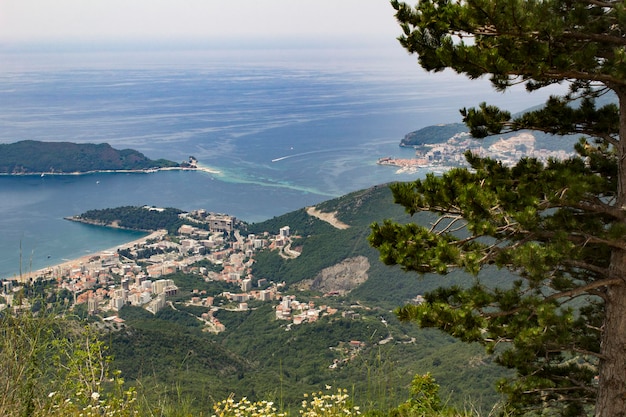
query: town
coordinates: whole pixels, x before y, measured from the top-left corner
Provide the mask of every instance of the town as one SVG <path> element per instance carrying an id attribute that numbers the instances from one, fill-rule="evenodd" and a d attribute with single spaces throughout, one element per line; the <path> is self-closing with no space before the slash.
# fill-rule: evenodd
<path id="1" fill-rule="evenodd" d="M 285 283 L 276 283 L 263 277 L 252 277 L 251 270 L 255 252 L 264 249 L 277 250 L 283 257 L 292 259 L 300 255 L 299 248 L 291 248 L 292 238 L 289 225 L 282 227 L 277 235 L 264 234 L 260 236 L 249 234 L 245 237 L 241 235 L 236 218 L 228 215 L 210 213 L 204 210 L 197 210 L 178 215 L 186 221 L 173 236 L 164 230 L 154 232 L 145 238 L 117 248 L 38 271 L 30 275 L 29 279 L 42 280 L 55 283 L 57 290 L 67 290 L 72 294 L 74 305 L 87 304 L 88 315 L 100 315 L 104 321 L 122 322 L 117 313 L 125 305 L 139 306 L 154 314 L 167 306 L 177 308 L 168 299 L 178 294 L 178 287 L 168 275 L 180 272 L 196 276 L 207 282 L 220 281 L 240 289 L 237 291 L 226 291 L 216 295 L 210 295 L 204 290 L 194 290 L 185 304 L 206 307 L 208 311 L 198 318 L 203 321 L 206 331 L 217 333 L 224 331 L 226 327 L 212 314 L 222 308 L 234 311 L 247 311 L 251 300 L 263 302 L 275 302 L 276 318 L 296 325 L 316 321 L 320 316 L 336 314 L 338 310 L 324 305 L 317 307 L 313 301 L 300 301 L 294 296 L 280 293 Z M 9 306 L 16 310 L 31 308 L 27 300 L 16 301 L 16 296 L 25 278 L 16 277 L 2 281 L 2 295 L 6 303 L 0 305 L 0 310 Z M 164 210 L 144 206 L 145 210 Z M 221 301 L 219 305 L 215 305 L 218 297 Z"/>
<path id="2" fill-rule="evenodd" d="M 487 147 L 483 147 L 480 141 L 475 140 L 468 132 L 462 132 L 454 135 L 444 143 L 430 144 L 415 147 L 416 151 L 416 158 L 397 158 L 385 157 L 378 159 L 377 164 L 382 165 L 390 165 L 398 168 L 398 173 L 414 173 L 423 168 L 446 170 L 452 167 L 468 166 L 464 155 L 467 150 L 481 157 L 489 157 L 499 160 L 506 166 L 510 166 L 516 163 L 521 157 L 532 157 L 544 162 L 551 158 L 558 159 L 565 159 L 572 156 L 574 152 L 567 152 L 563 150 L 553 151 L 536 148 L 536 140 L 532 133 L 522 132 L 510 138 L 501 138 Z"/>

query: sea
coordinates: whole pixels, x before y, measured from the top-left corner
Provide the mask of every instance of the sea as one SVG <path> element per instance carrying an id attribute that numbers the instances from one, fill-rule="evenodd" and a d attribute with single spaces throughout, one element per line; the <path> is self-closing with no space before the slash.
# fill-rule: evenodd
<path id="1" fill-rule="evenodd" d="M 487 79 L 470 81 L 452 72 L 426 73 L 395 43 L 374 48 L 199 48 L 190 49 L 126 48 L 94 49 L 0 48 L 0 144 L 26 140 L 108 143 L 117 149 L 133 148 L 153 159 L 164 158 L 179 162 L 192 156 L 211 172 L 165 171 L 150 173 L 100 173 L 84 175 L 0 176 L 0 280 L 119 245 L 142 236 L 140 232 L 118 230 L 75 223 L 63 219 L 91 209 L 136 205 L 198 209 L 229 214 L 252 224 L 364 188 L 393 181 L 409 181 L 427 174 L 427 169 L 408 174 L 375 163 L 382 156 L 409 158 L 415 153 L 398 145 L 405 134 L 429 125 L 461 121 L 458 109 L 485 101 L 519 111 L 542 102 L 552 91 L 529 95 L 520 87 L 506 93 L 494 92 Z"/>

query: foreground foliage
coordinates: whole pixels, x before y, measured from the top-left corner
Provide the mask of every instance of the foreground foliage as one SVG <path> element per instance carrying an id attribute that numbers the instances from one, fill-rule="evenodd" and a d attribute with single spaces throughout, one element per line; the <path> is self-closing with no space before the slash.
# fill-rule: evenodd
<path id="1" fill-rule="evenodd" d="M 47 314 L 34 316 L 29 313 L 11 314 L 4 311 L 0 316 L 0 385 L 3 394 L 0 398 L 0 415 L 8 417 L 45 416 L 55 415 L 72 416 L 129 416 L 137 414 L 136 393 L 133 388 L 126 388 L 119 372 L 111 372 L 109 368 L 111 358 L 106 355 L 106 347 L 94 330 L 75 321 Z"/>
<path id="2" fill-rule="evenodd" d="M 0 415 L 9 417 L 78 416 L 85 417 L 96 416 L 119 417 L 143 416 L 180 417 L 200 416 L 229 417 L 285 417 L 292 413 L 289 408 L 285 408 L 280 397 L 276 398 L 279 404 L 269 400 L 252 401 L 245 397 L 236 402 L 233 394 L 213 404 L 213 411 L 192 410 L 186 400 L 181 397 L 174 401 L 152 401 L 147 399 L 145 392 L 129 387 L 120 376 L 120 372 L 110 370 L 111 359 L 107 354 L 107 349 L 92 328 L 74 319 L 56 316 L 43 312 L 37 316 L 26 313 L 15 314 L 4 311 L 0 317 L 0 381 L 3 393 L 0 397 Z M 326 390 L 305 394 L 296 413 L 305 417 L 344 417 L 361 415 L 360 407 L 353 404 L 347 390 L 326 386 Z M 373 412 L 376 416 L 391 415 L 439 415 L 442 411 L 449 415 L 458 414 L 455 410 L 443 407 L 438 395 L 438 386 L 430 374 L 415 376 L 411 388 L 411 398 L 401 406 L 390 410 Z"/>
<path id="3" fill-rule="evenodd" d="M 531 91 L 556 83 L 569 82 L 570 92 L 562 97 L 551 97 L 543 108 L 512 119 L 510 113 L 486 104 L 460 111 L 475 137 L 527 128 L 547 133 L 585 135 L 577 147 L 578 156 L 565 161 L 542 162 L 526 157 L 511 168 L 488 158 L 466 155 L 472 169 L 455 169 L 445 175 L 393 186 L 394 198 L 410 214 L 428 210 L 441 215 L 430 227 L 390 222 L 373 225 L 371 240 L 386 264 L 397 264 L 410 271 L 446 274 L 456 266 L 477 276 L 488 265 L 510 269 L 517 277 L 498 289 L 483 284 L 478 278 L 462 286 L 445 286 L 428 294 L 422 306 L 409 305 L 399 310 L 400 317 L 427 327 L 436 327 L 464 341 L 477 341 L 498 354 L 498 362 L 516 370 L 518 377 L 501 385 L 515 414 L 536 410 L 572 415 L 586 414 L 595 406 L 596 415 L 613 416 L 626 414 L 626 245 L 626 64 L 626 12 L 623 1 L 553 0 L 472 0 L 465 2 L 422 0 L 414 7 L 393 0 L 404 35 L 399 40 L 409 52 L 418 54 L 419 65 L 430 71 L 452 69 L 473 79 L 488 74 L 495 88 L 501 91 L 521 82 Z M 618 104 L 596 105 L 596 98 L 607 93 L 615 94 Z"/>

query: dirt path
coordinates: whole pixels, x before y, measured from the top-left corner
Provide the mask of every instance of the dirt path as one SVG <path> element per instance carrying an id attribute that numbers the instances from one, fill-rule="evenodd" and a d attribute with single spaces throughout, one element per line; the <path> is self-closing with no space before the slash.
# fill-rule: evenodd
<path id="1" fill-rule="evenodd" d="M 346 229 L 350 227 L 350 226 L 340 221 L 336 217 L 336 212 L 326 213 L 316 210 L 315 207 L 307 207 L 307 213 L 311 216 L 315 217 L 330 224 L 334 227 L 338 229 Z"/>

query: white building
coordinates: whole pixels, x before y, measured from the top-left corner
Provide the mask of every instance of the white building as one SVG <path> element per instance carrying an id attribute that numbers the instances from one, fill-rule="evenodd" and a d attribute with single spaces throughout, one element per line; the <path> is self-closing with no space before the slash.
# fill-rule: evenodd
<path id="1" fill-rule="evenodd" d="M 263 290 L 259 291 L 259 300 L 262 301 L 271 301 L 272 299 L 272 292 L 268 290 Z"/>
<path id="2" fill-rule="evenodd" d="M 110 308 L 113 310 L 118 311 L 125 305 L 125 301 L 123 298 L 117 297 L 115 297 L 110 300 Z"/>
<path id="3" fill-rule="evenodd" d="M 155 314 L 159 311 L 165 307 L 166 303 L 165 298 L 165 294 L 159 294 L 156 299 L 152 300 L 147 306 L 146 309 L 147 310 L 152 313 Z"/>
<path id="4" fill-rule="evenodd" d="M 241 287 L 241 288 L 243 292 L 247 292 L 251 290 L 252 288 L 252 279 L 248 279 L 250 278 L 242 280 Z"/>
<path id="5" fill-rule="evenodd" d="M 155 281 L 154 281 L 152 285 L 152 292 L 155 294 L 159 294 L 163 293 L 166 287 L 170 287 L 175 286 L 173 280 L 169 279 L 163 279 Z"/>

